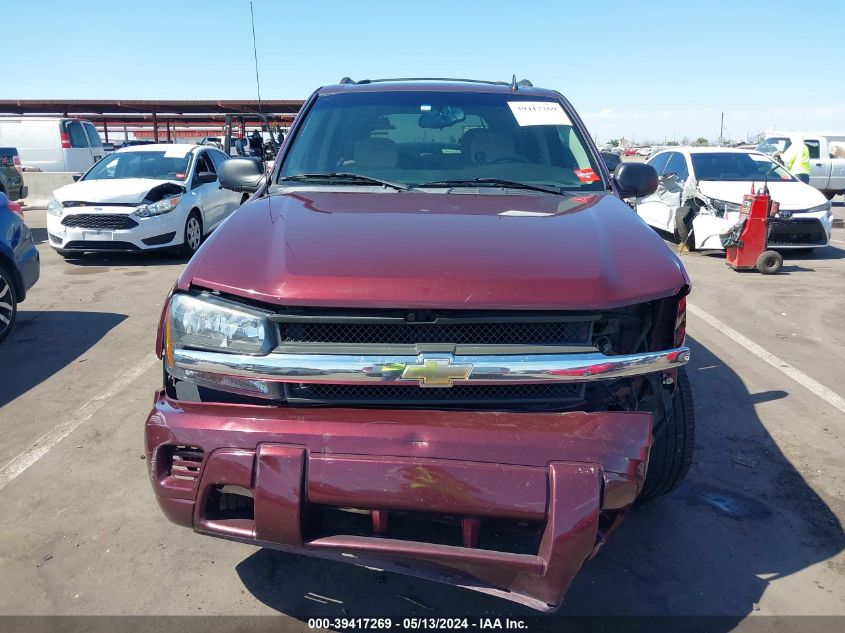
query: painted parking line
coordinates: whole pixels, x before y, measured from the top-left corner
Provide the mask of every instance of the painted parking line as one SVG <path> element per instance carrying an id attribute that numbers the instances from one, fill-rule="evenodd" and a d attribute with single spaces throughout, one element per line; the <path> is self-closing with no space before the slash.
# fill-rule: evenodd
<path id="1" fill-rule="evenodd" d="M 75 412 L 65 421 L 59 424 L 43 435 L 30 447 L 15 457 L 0 469 L 0 490 L 29 468 L 54 447 L 89 419 L 111 399 L 160 361 L 154 353 L 150 353 L 118 377 L 106 390 L 89 400 Z"/>
<path id="2" fill-rule="evenodd" d="M 814 394 L 841 412 L 845 413 L 845 399 L 798 369 L 766 350 L 709 313 L 694 305 L 688 304 L 687 308 L 690 313 L 703 320 L 721 333 L 740 345 L 748 351 L 794 380 Z"/>

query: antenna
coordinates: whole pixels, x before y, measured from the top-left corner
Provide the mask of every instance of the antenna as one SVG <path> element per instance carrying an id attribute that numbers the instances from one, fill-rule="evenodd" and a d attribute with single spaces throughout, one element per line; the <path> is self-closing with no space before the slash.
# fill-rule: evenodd
<path id="1" fill-rule="evenodd" d="M 254 20 L 253 3 L 250 1 L 250 9 L 252 32 L 254 56 L 255 74 L 257 90 L 258 106 L 258 110 L 261 128 L 263 127 L 264 121 L 261 102 L 260 83 L 257 56 L 257 51 L 255 31 Z M 272 137 L 272 130 L 271 133 L 271 139 Z"/>

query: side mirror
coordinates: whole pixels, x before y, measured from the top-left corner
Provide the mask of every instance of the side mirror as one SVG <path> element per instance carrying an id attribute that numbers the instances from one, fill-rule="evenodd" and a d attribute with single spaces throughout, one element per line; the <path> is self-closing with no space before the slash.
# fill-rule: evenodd
<path id="1" fill-rule="evenodd" d="M 648 196 L 654 193 L 658 186 L 658 175 L 655 169 L 649 165 L 641 163 L 629 162 L 624 162 L 617 167 L 613 177 L 622 198 L 630 198 L 635 197 L 639 198 Z"/>
<path id="2" fill-rule="evenodd" d="M 223 162 L 219 172 L 219 182 L 221 187 L 227 189 L 238 192 L 244 192 L 255 193 L 260 187 L 265 173 L 260 161 L 247 158 L 232 158 Z"/>
<path id="3" fill-rule="evenodd" d="M 196 178 L 197 184 L 205 184 L 212 183 L 217 181 L 217 175 L 211 172 L 198 172 Z"/>
<path id="4" fill-rule="evenodd" d="M 73 181 L 76 182 L 77 182 L 81 179 L 84 174 L 82 173 L 73 173 L 72 176 Z"/>

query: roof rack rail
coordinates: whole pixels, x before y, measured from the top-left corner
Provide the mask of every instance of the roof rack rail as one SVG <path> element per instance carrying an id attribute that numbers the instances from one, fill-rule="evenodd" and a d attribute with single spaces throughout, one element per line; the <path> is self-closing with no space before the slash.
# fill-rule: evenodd
<path id="1" fill-rule="evenodd" d="M 507 82 L 471 79 L 463 78 L 425 77 L 381 78 L 383 79 L 364 79 L 355 81 L 347 77 L 340 79 L 340 84 L 365 84 L 389 82 L 433 81 L 461 82 L 481 84 L 498 85 L 511 85 Z M 519 85 L 532 85 L 526 80 L 522 80 Z"/>

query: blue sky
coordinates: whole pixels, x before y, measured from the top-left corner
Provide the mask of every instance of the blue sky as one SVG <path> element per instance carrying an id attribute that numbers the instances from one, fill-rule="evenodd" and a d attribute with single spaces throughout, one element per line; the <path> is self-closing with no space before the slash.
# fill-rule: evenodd
<path id="1" fill-rule="evenodd" d="M 720 113 L 724 111 L 726 134 L 735 138 L 772 127 L 845 129 L 845 50 L 840 29 L 845 21 L 845 2 L 834 0 L 633 1 L 498 1 L 427 0 L 423 2 L 359 0 L 354 2 L 254 0 L 262 92 L 264 98 L 305 98 L 315 87 L 350 77 L 447 76 L 506 80 L 514 73 L 539 85 L 559 90 L 571 100 L 599 140 L 621 136 L 658 141 L 698 137 L 718 138 Z M 90 0 L 5 0 L 2 11 L 4 58 L 0 98 L 254 98 L 255 89 L 248 0 L 206 0 L 202 2 L 150 0 L 108 3 Z"/>

